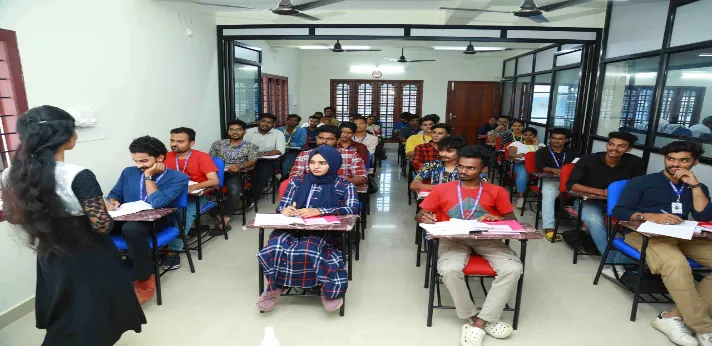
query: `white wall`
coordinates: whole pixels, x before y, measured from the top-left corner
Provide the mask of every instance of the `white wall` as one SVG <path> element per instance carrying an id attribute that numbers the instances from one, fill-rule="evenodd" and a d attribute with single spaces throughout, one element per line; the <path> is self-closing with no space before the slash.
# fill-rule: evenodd
<path id="1" fill-rule="evenodd" d="M 503 60 L 514 54 L 496 53 L 497 57 L 488 58 L 487 53 L 471 56 L 455 53 L 440 53 L 419 49 L 406 49 L 405 54 L 408 59 L 436 59 L 436 62 L 413 63 L 404 64 L 407 71 L 401 74 L 383 73 L 382 80 L 424 80 L 423 114 L 435 113 L 442 117 L 446 111 L 447 81 L 499 81 L 502 71 Z M 401 54 L 400 48 L 389 48 L 381 52 L 339 53 L 307 51 L 302 51 L 301 78 L 301 89 L 310 91 L 302 95 L 300 111 L 305 115 L 321 110 L 330 103 L 330 79 L 363 79 L 376 80 L 370 73 L 356 74 L 349 72 L 349 66 L 354 65 L 398 65 L 398 63 L 386 61 L 385 57 L 398 58 Z"/>
<path id="2" fill-rule="evenodd" d="M 96 174 L 105 193 L 111 188 L 123 167 L 132 164 L 127 148 L 132 139 L 147 134 L 168 141 L 170 128 L 189 125 L 198 132 L 196 149 L 207 150 L 212 141 L 219 138 L 219 115 L 215 18 L 178 9 L 170 3 L 144 0 L 0 0 L 0 27 L 17 32 L 24 76 L 30 107 L 48 104 L 66 108 L 82 107 L 95 110 L 100 123 L 103 140 L 79 143 L 74 151 L 67 153 L 67 161 L 89 168 Z M 33 254 L 13 240 L 7 224 L 2 222 L 0 229 L 0 313 L 34 295 L 35 265 Z M 193 30 L 193 37 L 186 37 L 186 28 Z M 187 23 L 183 16 L 190 17 Z"/>

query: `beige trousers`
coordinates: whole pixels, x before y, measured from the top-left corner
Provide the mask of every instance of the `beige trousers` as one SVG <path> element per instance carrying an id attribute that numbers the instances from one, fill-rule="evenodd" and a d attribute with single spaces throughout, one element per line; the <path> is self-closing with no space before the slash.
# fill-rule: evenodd
<path id="1" fill-rule="evenodd" d="M 464 319 L 475 316 L 489 322 L 498 322 L 511 293 L 515 291 L 520 277 L 523 271 L 523 266 L 517 254 L 500 240 L 465 240 L 461 241 L 441 239 L 438 251 L 439 253 L 437 265 L 438 272 L 443 276 L 443 281 L 450 293 L 454 301 L 458 317 Z M 488 261 L 497 274 L 494 280 L 479 314 L 476 306 L 470 299 L 463 272 L 470 256 L 473 252 L 481 256 Z"/>

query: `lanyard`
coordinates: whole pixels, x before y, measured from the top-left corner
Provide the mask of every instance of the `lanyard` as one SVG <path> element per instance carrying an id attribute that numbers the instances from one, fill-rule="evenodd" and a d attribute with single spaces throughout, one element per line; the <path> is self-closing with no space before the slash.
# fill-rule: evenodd
<path id="1" fill-rule="evenodd" d="M 528 150 L 531 151 L 536 151 L 537 147 L 536 145 L 531 146 L 525 143 L 524 143 Z M 532 148 L 533 146 L 533 150 Z"/>
<path id="2" fill-rule="evenodd" d="M 561 163 L 557 160 L 554 153 L 551 149 L 551 147 L 549 147 L 549 150 L 552 157 L 557 167 L 557 169 L 560 169 L 563 164 L 565 163 L 566 157 L 566 152 L 563 153 L 563 155 Z"/>
<path id="3" fill-rule="evenodd" d="M 305 208 L 310 208 L 310 204 L 313 196 L 314 191 L 314 187 L 313 185 L 310 189 L 309 195 L 308 196 L 308 200 L 307 200 Z"/>
<path id="4" fill-rule="evenodd" d="M 364 143 L 365 139 L 367 135 L 366 133 L 364 136 L 364 137 L 361 138 L 361 140 L 358 140 L 355 135 L 354 135 L 352 139 L 355 141 L 357 141 L 361 143 Z"/>
<path id="5" fill-rule="evenodd" d="M 297 128 L 295 128 L 292 133 L 286 140 L 286 144 L 289 145 L 291 141 L 291 140 L 296 132 L 297 132 Z M 284 135 L 285 133 L 285 138 L 287 134 L 287 129 L 285 127 Z"/>
<path id="6" fill-rule="evenodd" d="M 686 185 L 686 184 L 683 183 L 683 184 L 679 190 L 678 190 L 672 182 L 669 182 L 670 185 L 673 190 L 676 194 L 677 195 L 677 199 L 676 203 L 680 203 L 680 201 L 681 195 Z"/>
<path id="7" fill-rule="evenodd" d="M 176 169 L 180 171 L 179 172 L 184 173 L 185 173 L 187 166 L 189 160 L 192 154 L 193 150 L 191 149 L 188 154 L 188 155 L 185 160 L 182 170 L 179 170 L 178 164 L 179 162 L 178 158 L 178 154 L 176 153 L 175 161 L 176 165 Z"/>
<path id="8" fill-rule="evenodd" d="M 230 150 L 230 143 L 229 140 L 226 144 L 226 156 L 228 163 L 233 161 L 237 158 L 240 148 L 244 145 L 245 141 L 243 140 L 241 144 L 236 147 L 232 152 L 232 155 L 230 155 L 231 151 Z"/>
<path id="9" fill-rule="evenodd" d="M 422 135 L 423 143 L 427 143 L 425 134 L 423 132 Z"/>
<path id="10" fill-rule="evenodd" d="M 144 196 L 143 198 L 144 181 L 144 177 L 141 177 L 140 180 L 139 195 L 139 199 L 142 201 L 146 201 L 147 197 L 148 199 L 148 193 L 145 198 Z M 156 180 L 156 184 L 160 181 L 163 176 L 165 175 L 166 171 L 163 172 L 163 173 L 158 176 Z"/>
<path id="11" fill-rule="evenodd" d="M 472 210 L 466 218 L 465 215 L 463 207 L 463 202 L 461 190 L 461 183 L 459 180 L 457 190 L 458 194 L 459 206 L 463 220 L 467 220 L 474 215 L 475 212 L 479 204 L 480 199 L 482 194 L 482 183 L 480 182 L 478 194 L 473 207 Z"/>

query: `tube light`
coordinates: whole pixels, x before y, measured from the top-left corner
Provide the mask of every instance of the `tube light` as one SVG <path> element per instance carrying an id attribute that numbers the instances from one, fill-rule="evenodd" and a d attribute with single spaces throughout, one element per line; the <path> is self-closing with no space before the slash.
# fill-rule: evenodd
<path id="1" fill-rule="evenodd" d="M 702 57 L 712 57 L 712 53 L 701 53 L 697 56 Z"/>
<path id="2" fill-rule="evenodd" d="M 377 70 L 384 73 L 405 73 L 405 67 L 396 65 L 384 65 L 380 66 L 370 65 L 354 65 L 350 66 L 350 73 L 371 73 Z"/>

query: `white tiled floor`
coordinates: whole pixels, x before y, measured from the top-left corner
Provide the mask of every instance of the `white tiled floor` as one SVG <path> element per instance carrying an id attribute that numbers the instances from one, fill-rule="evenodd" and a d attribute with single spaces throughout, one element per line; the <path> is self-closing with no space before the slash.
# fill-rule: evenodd
<path id="1" fill-rule="evenodd" d="M 266 326 L 274 326 L 282 346 L 351 345 L 459 345 L 461 322 L 452 310 L 435 310 L 433 328 L 426 327 L 427 290 L 423 288 L 424 268 L 415 268 L 414 221 L 415 205 L 408 206 L 406 198 L 406 182 L 391 165 L 396 154 L 389 154 L 392 158 L 379 170 L 380 192 L 372 198 L 372 209 L 366 241 L 362 242 L 361 257 L 354 265 L 354 276 L 348 291 L 345 317 L 325 313 L 318 299 L 283 298 L 272 313 L 260 314 L 255 305 L 258 294 L 256 258 L 257 232 L 240 230 L 241 220 L 236 218 L 228 241 L 216 239 L 207 245 L 204 259 L 196 262 L 196 273 L 191 274 L 185 262 L 184 267 L 163 277 L 164 304 L 158 307 L 154 300 L 143 307 L 149 321 L 141 334 L 127 333 L 118 344 L 125 346 L 166 344 L 177 345 L 259 345 Z M 662 334 L 650 327 L 650 320 L 665 306 L 644 304 L 639 306 L 637 323 L 628 321 L 632 294 L 603 279 L 597 287 L 591 284 L 600 257 L 583 256 L 577 265 L 572 265 L 572 250 L 562 243 L 553 244 L 543 241 L 532 241 L 528 246 L 522 311 L 518 330 L 507 340 L 486 339 L 485 345 L 662 345 L 672 345 Z M 0 346 L 40 345 L 44 332 L 35 329 L 33 313 L 0 331 Z M 260 203 L 262 212 L 272 210 L 271 200 Z M 482 293 L 473 285 L 478 305 L 482 303 Z M 511 323 L 512 313 L 505 313 L 503 319 Z M 523 220 L 531 221 L 534 214 L 527 212 Z M 443 298 L 450 303 L 447 291 L 443 286 Z M 513 242 L 513 248 L 518 252 L 520 244 Z"/>

